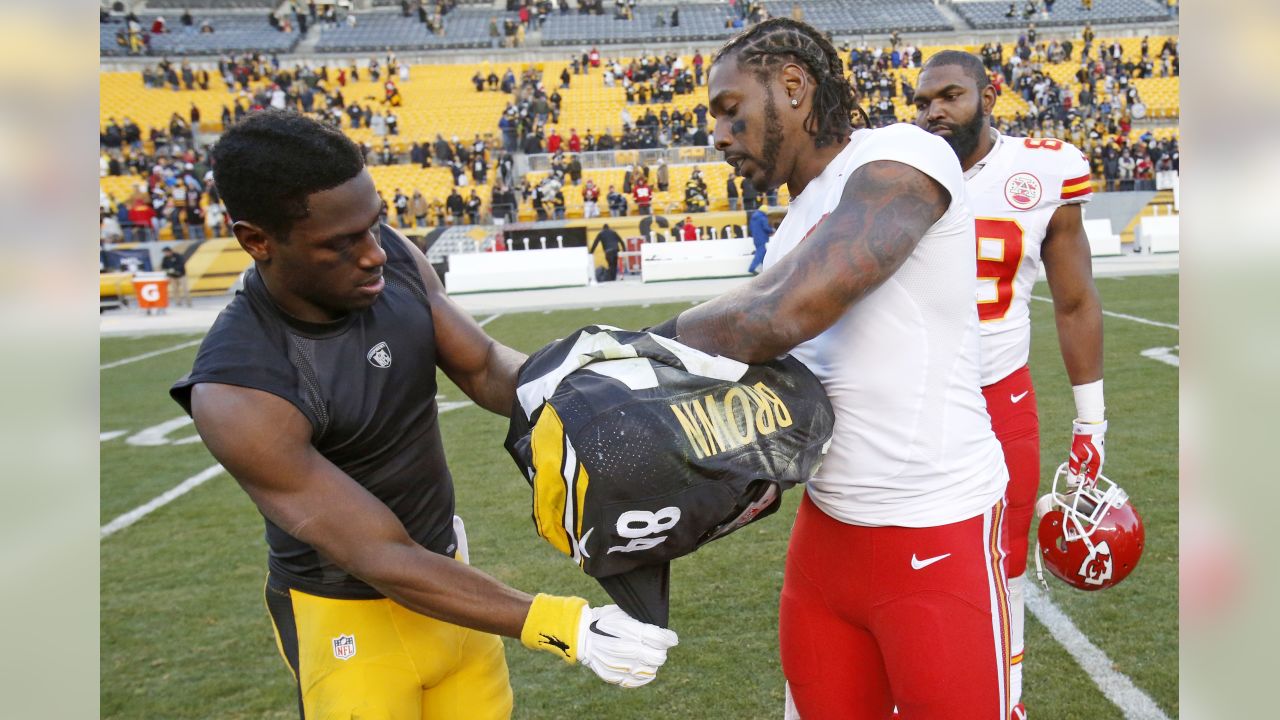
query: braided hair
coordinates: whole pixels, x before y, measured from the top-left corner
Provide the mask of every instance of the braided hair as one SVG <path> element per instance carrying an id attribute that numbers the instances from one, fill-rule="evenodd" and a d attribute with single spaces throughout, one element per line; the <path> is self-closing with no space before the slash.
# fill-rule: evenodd
<path id="1" fill-rule="evenodd" d="M 815 147 L 821 148 L 844 139 L 853 127 L 870 127 L 870 121 L 864 110 L 855 101 L 855 93 L 844 73 L 843 64 L 837 51 L 824 35 L 808 24 L 785 17 L 776 17 L 764 21 L 730 39 L 713 57 L 712 64 L 733 55 L 740 70 L 750 70 L 762 84 L 767 82 L 776 68 L 786 62 L 796 62 L 805 68 L 815 80 L 816 87 L 811 110 L 805 119 L 804 128 L 814 139 Z"/>

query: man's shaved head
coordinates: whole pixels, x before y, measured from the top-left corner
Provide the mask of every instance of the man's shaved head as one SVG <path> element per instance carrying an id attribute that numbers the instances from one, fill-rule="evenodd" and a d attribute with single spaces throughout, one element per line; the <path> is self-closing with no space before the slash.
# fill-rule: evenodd
<path id="1" fill-rule="evenodd" d="M 980 59 L 972 53 L 954 50 L 944 50 L 932 55 L 923 67 L 923 71 L 934 67 L 948 65 L 960 66 L 974 82 L 977 90 L 980 92 L 990 84 L 989 78 L 985 67 Z"/>

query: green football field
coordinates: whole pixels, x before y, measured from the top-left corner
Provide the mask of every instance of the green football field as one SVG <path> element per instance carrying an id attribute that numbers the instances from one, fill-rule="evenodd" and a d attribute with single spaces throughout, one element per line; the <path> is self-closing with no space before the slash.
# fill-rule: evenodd
<path id="1" fill-rule="evenodd" d="M 266 551 L 261 518 L 230 476 L 220 474 L 101 541 L 101 710 L 106 718 L 296 718 L 291 676 L 277 653 L 262 597 Z M 1050 577 L 1049 598 L 1110 661 L 1105 671 L 1124 676 L 1170 717 L 1178 717 L 1178 371 L 1177 366 L 1178 276 L 1099 279 L 1105 310 L 1132 317 L 1106 317 L 1107 458 L 1104 472 L 1127 490 L 1146 523 L 1147 550 L 1134 574 L 1113 590 L 1081 593 Z M 603 684 L 592 673 L 506 641 L 517 718 L 750 718 L 781 719 L 784 691 L 776 640 L 777 606 L 790 521 L 801 494 L 787 492 L 782 511 L 673 564 L 671 623 L 682 639 L 653 684 L 630 691 Z M 465 404 L 442 415 L 445 446 L 457 488 L 457 509 L 467 523 L 473 564 L 521 590 L 583 595 L 597 605 L 608 600 L 598 586 L 536 535 L 530 517 L 530 489 L 501 446 L 507 421 Z M 168 386 L 189 369 L 197 348 L 190 346 L 101 370 L 101 522 L 103 526 L 216 465 L 167 393 Z M 1123 715 L 1091 678 L 1100 668 L 1081 666 L 1028 611 L 1025 701 L 1033 718 L 1119 718 Z M 1032 360 L 1042 425 L 1042 493 L 1067 451 L 1074 408 L 1058 349 L 1050 303 L 1034 302 Z M 526 353 L 591 322 L 638 328 L 665 319 L 688 304 L 501 315 L 485 326 L 494 337 Z M 102 339 L 103 365 L 196 340 L 198 334 Z M 467 400 L 441 375 L 442 403 Z"/>

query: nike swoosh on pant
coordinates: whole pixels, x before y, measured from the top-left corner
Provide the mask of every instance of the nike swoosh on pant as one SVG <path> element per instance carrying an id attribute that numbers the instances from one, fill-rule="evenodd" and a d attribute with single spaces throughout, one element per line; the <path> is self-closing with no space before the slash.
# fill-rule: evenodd
<path id="1" fill-rule="evenodd" d="M 951 556 L 951 552 L 923 560 L 919 560 L 913 553 L 911 560 L 911 565 L 914 570 L 920 570 L 944 559 Z"/>
<path id="2" fill-rule="evenodd" d="M 1017 395 L 1011 394 L 1010 397 L 1010 401 L 1015 404 L 1019 403 L 1019 402 L 1029 394 L 1029 391 L 1025 391 Z"/>

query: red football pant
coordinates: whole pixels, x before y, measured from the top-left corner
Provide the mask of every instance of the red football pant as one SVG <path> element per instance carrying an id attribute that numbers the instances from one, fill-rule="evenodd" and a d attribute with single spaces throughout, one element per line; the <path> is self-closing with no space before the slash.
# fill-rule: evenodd
<path id="1" fill-rule="evenodd" d="M 1008 611 L 1001 536 L 1003 501 L 981 515 L 956 523 L 931 528 L 867 527 L 845 524 L 825 514 L 806 495 L 801 502 L 789 547 L 780 605 L 780 643 L 783 668 L 799 713 L 804 720 L 887 720 L 896 705 L 903 720 L 1008 720 Z"/>
<path id="2" fill-rule="evenodd" d="M 1005 537 L 1008 541 L 1008 555 L 1006 561 L 1006 573 L 1009 578 L 1025 575 L 1027 565 L 1029 536 L 1040 480 L 1040 455 L 1038 413 L 1035 394 L 1029 368 L 1025 366 L 1002 379 L 982 389 L 992 421 L 993 430 L 1002 446 L 1010 479 L 1005 495 L 1007 505 Z"/>

